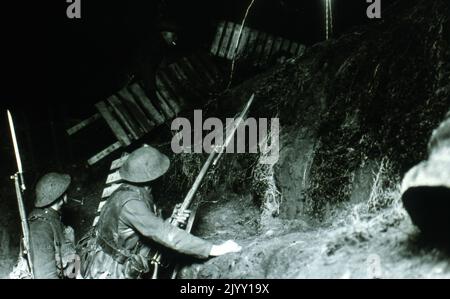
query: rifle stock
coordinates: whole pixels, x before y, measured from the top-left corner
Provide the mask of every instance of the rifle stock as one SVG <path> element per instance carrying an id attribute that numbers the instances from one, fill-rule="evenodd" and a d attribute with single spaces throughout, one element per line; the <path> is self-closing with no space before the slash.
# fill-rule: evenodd
<path id="1" fill-rule="evenodd" d="M 15 182 L 15 187 L 19 212 L 21 220 L 22 235 L 22 242 L 23 250 L 22 254 L 26 255 L 29 269 L 31 274 L 32 278 L 34 278 L 34 269 L 32 260 L 31 256 L 30 243 L 30 236 L 28 224 L 24 205 L 23 200 L 21 183 L 20 182 L 20 178 L 19 174 L 14 174 L 13 178 Z"/>
<path id="2" fill-rule="evenodd" d="M 18 169 L 17 173 L 10 178 L 13 179 L 15 183 L 15 188 L 18 206 L 21 222 L 22 236 L 23 234 L 22 241 L 23 250 L 22 254 L 26 255 L 30 274 L 34 279 L 34 269 L 30 251 L 30 242 L 29 244 L 30 236 L 29 230 L 24 204 L 23 197 L 23 193 L 26 189 L 26 188 L 23 176 L 23 169 L 15 129 L 13 120 L 10 112 L 8 109 L 7 113 L 13 145 Z"/>

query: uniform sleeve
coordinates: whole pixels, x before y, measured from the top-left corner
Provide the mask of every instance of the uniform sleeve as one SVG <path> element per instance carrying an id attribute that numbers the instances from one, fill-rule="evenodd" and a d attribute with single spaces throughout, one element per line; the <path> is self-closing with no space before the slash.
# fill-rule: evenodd
<path id="1" fill-rule="evenodd" d="M 125 222 L 129 226 L 133 227 L 144 236 L 151 239 L 156 242 L 181 253 L 194 256 L 200 258 L 208 258 L 212 247 L 210 242 L 194 236 L 179 228 L 174 226 L 158 217 L 140 200 L 130 200 L 123 208 L 121 215 L 121 220 Z"/>
<path id="2" fill-rule="evenodd" d="M 55 257 L 54 238 L 52 229 L 50 225 L 40 220 L 35 220 L 30 225 L 30 240 L 31 254 L 34 271 L 34 275 L 36 279 L 59 279 Z"/>

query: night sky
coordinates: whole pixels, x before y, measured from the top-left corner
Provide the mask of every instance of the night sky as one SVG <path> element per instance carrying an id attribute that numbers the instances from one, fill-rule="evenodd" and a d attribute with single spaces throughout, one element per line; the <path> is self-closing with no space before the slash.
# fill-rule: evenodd
<path id="1" fill-rule="evenodd" d="M 166 0 L 164 5 L 159 6 L 157 1 L 92 1 L 82 0 L 82 20 L 71 20 L 66 17 L 67 1 L 18 1 L 2 5 L 0 21 L 2 56 L 0 63 L 2 74 L 0 121 L 1 160 L 11 162 L 10 143 L 7 127 L 5 107 L 11 108 L 16 117 L 21 132 L 28 132 L 34 140 L 34 154 L 36 160 L 43 155 L 50 157 L 55 153 L 51 149 L 49 119 L 53 119 L 53 125 L 63 132 L 59 111 L 63 110 L 74 118 L 85 118 L 94 112 L 93 104 L 104 99 L 119 89 L 126 74 L 141 62 L 135 58 L 144 54 L 150 57 L 161 55 L 155 48 L 155 40 L 160 24 L 177 28 L 180 40 L 179 47 L 184 50 L 200 48 L 208 49 L 215 31 L 215 22 L 219 20 L 230 20 L 240 23 L 251 0 L 208 0 L 182 1 Z M 295 40 L 307 46 L 325 40 L 324 23 L 324 0 L 256 0 L 245 24 L 256 29 Z M 372 22 L 366 18 L 366 0 L 334 0 L 335 37 L 350 31 L 356 26 Z M 28 119 L 28 127 L 23 125 L 24 119 Z"/>
<path id="2" fill-rule="evenodd" d="M 138 51 L 150 48 L 157 17 L 165 22 L 173 23 L 181 29 L 180 36 L 184 40 L 184 44 L 192 47 L 201 46 L 207 47 L 214 31 L 214 21 L 224 19 L 240 22 L 250 1 L 242 0 L 218 0 L 174 1 L 166 0 L 158 14 L 156 1 L 82 1 L 82 20 L 68 20 L 65 14 L 66 4 L 64 0 L 57 1 L 26 1 L 2 7 L 2 45 L 4 53 L 1 66 L 5 76 L 2 101 L 6 101 L 11 105 L 25 102 L 34 105 L 40 102 L 52 101 L 73 103 L 97 101 L 104 94 L 110 94 L 116 82 Z M 248 18 L 247 24 L 257 29 L 297 40 L 302 43 L 309 45 L 324 39 L 324 0 L 256 0 Z M 367 5 L 365 0 L 334 0 L 335 27 L 336 35 L 340 35 L 355 26 L 368 21 L 365 12 Z"/>

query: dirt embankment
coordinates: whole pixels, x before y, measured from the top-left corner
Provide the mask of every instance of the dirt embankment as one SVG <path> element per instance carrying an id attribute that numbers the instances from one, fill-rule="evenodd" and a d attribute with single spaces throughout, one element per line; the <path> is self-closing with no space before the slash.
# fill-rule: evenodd
<path id="1" fill-rule="evenodd" d="M 205 184 L 207 190 L 222 190 L 240 183 L 245 191 L 232 196 L 213 196 L 216 200 L 202 216 L 202 223 L 220 223 L 217 231 L 199 228 L 196 233 L 217 242 L 231 237 L 239 240 L 244 246 L 244 252 L 210 260 L 204 264 L 196 264 L 184 269 L 182 278 L 218 278 L 383 277 L 446 277 L 450 271 L 445 255 L 425 246 L 400 203 L 399 183 L 402 176 L 408 169 L 426 157 L 427 143 L 432 131 L 442 120 L 450 105 L 450 8 L 446 1 L 417 1 L 398 1 L 378 23 L 333 40 L 310 47 L 303 56 L 278 67 L 231 91 L 228 97 L 242 103 L 252 92 L 256 93 L 258 106 L 252 110 L 252 116 L 279 117 L 282 127 L 280 161 L 274 168 L 260 166 L 254 157 L 238 158 L 235 163 L 248 166 L 234 169 L 232 176 Z M 238 221 L 248 228 L 232 229 Z M 257 223 L 245 220 L 249 214 L 256 218 Z M 253 205 L 259 212 L 257 216 L 248 206 Z M 227 157 L 223 164 L 230 165 L 232 158 Z M 227 213 L 219 212 L 226 206 Z M 230 230 L 220 228 L 230 226 Z"/>

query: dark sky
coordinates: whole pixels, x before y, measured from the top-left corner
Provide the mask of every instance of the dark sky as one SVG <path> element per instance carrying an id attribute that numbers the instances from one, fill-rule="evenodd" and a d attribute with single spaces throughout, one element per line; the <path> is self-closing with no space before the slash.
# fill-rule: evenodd
<path id="1" fill-rule="evenodd" d="M 0 34 L 2 53 L 0 60 L 1 81 L 0 96 L 0 165 L 5 165 L 1 160 L 11 154 L 9 135 L 6 124 L 6 107 L 11 108 L 20 126 L 28 119 L 28 127 L 20 127 L 23 141 L 27 132 L 33 146 L 34 159 L 38 160 L 45 155 L 53 156 L 49 119 L 64 108 L 77 117 L 88 117 L 94 109 L 93 103 L 102 100 L 114 92 L 138 53 L 153 53 L 157 19 L 180 28 L 181 45 L 188 48 L 208 47 L 215 30 L 214 23 L 219 20 L 231 20 L 240 23 L 251 0 L 208 0 L 182 1 L 166 0 L 166 5 L 158 8 L 157 1 L 105 0 L 82 0 L 82 20 L 69 20 L 66 16 L 66 0 L 22 1 L 3 2 L 0 18 Z M 308 45 L 324 40 L 324 0 L 256 0 L 248 17 L 247 25 L 256 29 L 295 40 Z M 365 0 L 333 0 L 336 36 L 351 30 L 355 26 L 369 22 L 365 13 L 367 5 Z M 56 119 L 53 125 L 62 132 L 62 124 Z"/>
<path id="2" fill-rule="evenodd" d="M 82 0 L 82 20 L 68 20 L 65 14 L 67 5 L 65 0 L 52 1 L 17 1 L 13 4 L 3 6 L 1 19 L 3 56 L 1 66 L 4 76 L 2 92 L 8 103 L 14 105 L 26 102 L 35 106 L 38 102 L 59 101 L 89 101 L 89 97 L 95 98 L 110 92 L 108 87 L 114 83 L 136 54 L 137 51 L 145 51 L 151 47 L 152 39 L 152 32 L 158 12 L 156 1 L 92 1 Z M 324 39 L 324 0 L 256 0 L 249 16 L 247 24 L 257 29 L 294 39 L 306 44 L 312 44 Z M 182 37 L 194 47 L 201 44 L 206 46 L 214 29 L 214 20 L 225 19 L 240 22 L 251 0 L 209 0 L 181 1 L 167 0 L 159 14 L 163 19 L 177 24 L 182 30 Z M 334 4 L 336 35 L 348 30 L 353 26 L 367 22 L 365 11 L 367 5 L 365 0 L 333 0 Z"/>

